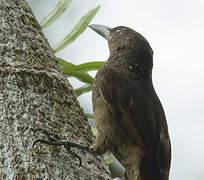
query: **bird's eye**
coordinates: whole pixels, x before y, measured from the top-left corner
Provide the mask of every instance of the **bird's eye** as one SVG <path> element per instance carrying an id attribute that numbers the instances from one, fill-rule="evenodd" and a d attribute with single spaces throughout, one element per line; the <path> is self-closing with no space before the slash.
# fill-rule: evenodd
<path id="1" fill-rule="evenodd" d="M 122 33 L 121 29 L 113 29 L 111 33 L 112 34 L 112 38 L 118 38 L 121 34 Z"/>
<path id="2" fill-rule="evenodd" d="M 121 34 L 121 30 L 117 29 L 119 30 L 116 30 L 115 34 L 117 35 Z"/>

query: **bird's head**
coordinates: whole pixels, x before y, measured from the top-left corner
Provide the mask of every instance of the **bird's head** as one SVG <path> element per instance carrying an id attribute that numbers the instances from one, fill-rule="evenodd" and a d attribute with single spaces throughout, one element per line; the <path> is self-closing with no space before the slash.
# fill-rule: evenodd
<path id="1" fill-rule="evenodd" d="M 89 27 L 106 39 L 108 42 L 110 52 L 117 51 L 121 49 L 127 48 L 134 49 L 137 53 L 140 52 L 147 53 L 153 55 L 153 51 L 147 40 L 139 33 L 130 28 L 124 26 L 120 26 L 113 28 L 103 25 L 93 24 L 94 25 L 89 25 Z"/>

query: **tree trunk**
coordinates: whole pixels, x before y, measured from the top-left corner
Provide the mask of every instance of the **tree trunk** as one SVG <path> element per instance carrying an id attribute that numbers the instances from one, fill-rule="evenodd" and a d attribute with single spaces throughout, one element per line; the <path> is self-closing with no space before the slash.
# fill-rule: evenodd
<path id="1" fill-rule="evenodd" d="M 52 50 L 42 32 L 40 27 L 27 4 L 26 0 L 0 0 L 0 179 L 5 180 L 16 179 L 20 180 L 39 179 L 74 179 L 109 179 L 109 173 L 106 166 L 100 157 L 95 157 L 87 153 L 77 150 L 75 152 L 82 157 L 82 166 L 78 167 L 78 160 L 73 158 L 66 150 L 62 148 L 39 144 L 32 148 L 32 143 L 36 138 L 33 134 L 33 130 L 39 128 L 45 128 L 49 131 L 59 134 L 61 138 L 88 145 L 92 143 L 93 139 L 88 122 L 76 97 L 74 96 L 72 87 L 63 73 L 63 70 L 58 63 Z"/>

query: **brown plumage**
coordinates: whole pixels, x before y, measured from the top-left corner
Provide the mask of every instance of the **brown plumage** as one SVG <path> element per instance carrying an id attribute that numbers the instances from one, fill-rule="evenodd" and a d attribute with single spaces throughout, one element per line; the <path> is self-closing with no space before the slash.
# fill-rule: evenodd
<path id="1" fill-rule="evenodd" d="M 102 154 L 108 151 L 112 152 L 123 165 L 126 169 L 125 177 L 130 180 L 168 180 L 171 157 L 171 147 L 165 115 L 161 104 L 157 96 L 152 83 L 153 52 L 149 44 L 145 38 L 137 32 L 127 27 L 121 26 L 112 29 L 106 26 L 100 25 L 89 25 L 92 29 L 107 39 L 110 51 L 110 56 L 105 65 L 97 72 L 93 90 L 93 103 L 94 113 L 98 134 L 94 143 L 91 148 L 98 154 Z"/>

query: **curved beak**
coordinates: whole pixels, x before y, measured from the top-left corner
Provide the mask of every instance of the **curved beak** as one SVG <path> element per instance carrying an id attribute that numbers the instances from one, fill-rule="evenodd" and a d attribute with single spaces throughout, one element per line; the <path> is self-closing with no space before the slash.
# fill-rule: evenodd
<path id="1" fill-rule="evenodd" d="M 111 28 L 107 26 L 103 25 L 93 24 L 88 26 L 107 40 L 109 40 L 111 37 L 110 32 Z"/>

